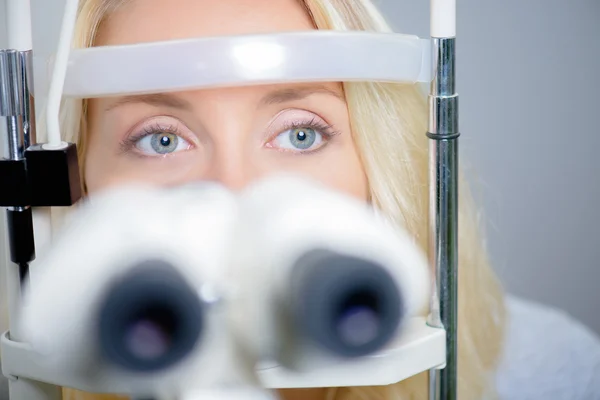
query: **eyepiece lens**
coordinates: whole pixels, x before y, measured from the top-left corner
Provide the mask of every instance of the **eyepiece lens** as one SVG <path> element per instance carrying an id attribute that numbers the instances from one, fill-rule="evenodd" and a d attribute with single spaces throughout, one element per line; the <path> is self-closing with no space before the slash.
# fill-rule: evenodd
<path id="1" fill-rule="evenodd" d="M 363 346 L 375 340 L 380 334 L 380 324 L 381 326 L 377 297 L 368 291 L 364 291 L 351 294 L 342 305 L 338 314 L 336 330 L 341 342 L 348 346 Z"/>
<path id="2" fill-rule="evenodd" d="M 177 363 L 189 355 L 201 339 L 204 321 L 204 308 L 194 289 L 170 264 L 156 260 L 150 260 L 137 266 L 110 287 L 99 309 L 98 322 L 99 346 L 105 359 L 110 363 L 118 365 L 130 371 L 143 372 L 164 370 Z"/>
<path id="3" fill-rule="evenodd" d="M 131 322 L 126 332 L 125 343 L 131 354 L 140 359 L 145 360 L 150 360 L 159 358 L 169 352 L 171 346 L 177 330 L 177 322 L 174 316 L 166 310 L 156 306 L 155 309 L 149 308 Z"/>

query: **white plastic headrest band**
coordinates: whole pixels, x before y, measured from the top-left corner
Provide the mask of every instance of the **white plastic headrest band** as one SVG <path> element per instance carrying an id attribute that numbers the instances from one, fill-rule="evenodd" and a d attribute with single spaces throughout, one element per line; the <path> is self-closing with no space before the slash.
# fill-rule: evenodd
<path id="1" fill-rule="evenodd" d="M 105 97 L 126 94 L 139 94 L 230 86 L 238 86 L 290 82 L 345 81 L 379 81 L 413 83 L 429 81 L 431 76 L 430 49 L 430 40 L 410 35 L 383 33 L 324 31 L 306 31 L 287 33 L 199 38 L 128 45 L 94 47 L 71 51 L 63 95 L 82 98 Z"/>

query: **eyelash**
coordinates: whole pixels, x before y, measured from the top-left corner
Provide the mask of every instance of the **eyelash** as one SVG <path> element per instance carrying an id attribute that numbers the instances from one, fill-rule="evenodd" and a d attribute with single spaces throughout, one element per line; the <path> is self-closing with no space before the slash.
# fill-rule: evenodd
<path id="1" fill-rule="evenodd" d="M 154 123 L 143 128 L 141 133 L 135 134 L 125 138 L 120 144 L 121 151 L 124 153 L 130 152 L 136 145 L 139 140 L 150 135 L 165 133 L 181 136 L 176 125 L 163 125 L 158 123 Z M 327 141 L 341 132 L 335 131 L 332 125 L 319 121 L 315 117 L 311 119 L 303 121 L 295 121 L 286 123 L 278 133 L 269 138 L 269 142 L 284 132 L 295 129 L 305 128 L 311 129 L 323 135 Z M 325 146 L 321 146 L 314 150 L 302 151 L 297 154 L 304 154 L 316 152 Z"/>

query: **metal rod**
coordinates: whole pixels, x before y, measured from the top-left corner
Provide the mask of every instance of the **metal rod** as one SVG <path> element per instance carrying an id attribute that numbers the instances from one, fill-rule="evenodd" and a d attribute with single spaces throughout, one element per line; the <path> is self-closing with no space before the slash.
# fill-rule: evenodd
<path id="1" fill-rule="evenodd" d="M 30 113 L 32 106 L 30 98 L 24 95 L 29 95 L 27 75 L 31 73 L 27 61 L 30 57 L 30 51 L 2 50 L 0 54 L 0 97 L 2 101 L 0 112 L 5 127 L 3 131 L 6 135 L 5 141 L 7 146 L 7 159 L 17 161 L 24 160 L 25 152 L 31 139 L 30 118 L 35 118 Z M 29 269 L 28 264 L 34 259 L 33 240 L 33 232 L 26 232 L 26 227 L 32 224 L 31 210 L 27 207 L 9 207 L 7 211 L 11 260 L 18 264 L 21 273 L 20 280 L 24 284 Z M 26 240 L 30 243 L 20 243 L 21 240 Z M 18 238 L 17 233 L 25 234 Z M 14 226 L 13 222 L 19 224 Z"/>
<path id="2" fill-rule="evenodd" d="M 6 16 L 8 39 L 8 50 L 0 50 L 0 140 L 4 140 L 7 146 L 5 157 L 15 160 L 22 160 L 26 149 L 31 145 L 36 143 L 36 133 L 33 78 L 31 9 L 30 0 L 6 0 Z M 15 237 L 11 245 L 30 246 L 32 251 L 27 260 L 22 260 L 17 264 L 11 263 L 14 254 L 0 261 L 0 266 L 6 262 L 8 286 L 7 291 L 9 311 L 10 339 L 18 342 L 21 337 L 18 326 L 14 321 L 18 320 L 21 297 L 21 279 L 28 274 L 29 263 L 35 256 L 33 238 L 34 231 L 31 229 L 31 235 L 22 235 L 14 242 Z M 9 375 L 9 399 L 14 400 L 61 400 L 62 392 L 60 387 Z M 7 223 L 15 217 L 21 232 L 31 228 L 33 211 L 30 207 L 14 207 L 7 210 Z M 15 236 L 13 228 L 9 236 Z M 30 227 L 23 227 L 24 222 Z"/>
<path id="3" fill-rule="evenodd" d="M 35 108 L 33 77 L 33 54 L 32 50 L 18 52 L 21 83 L 20 86 L 22 103 L 23 123 L 24 148 L 27 149 L 33 144 L 37 143 L 36 131 Z"/>
<path id="4" fill-rule="evenodd" d="M 446 330 L 446 363 L 443 369 L 430 370 L 430 391 L 429 396 L 431 400 L 457 400 L 457 324 L 458 230 L 458 98 L 455 85 L 455 37 L 451 38 L 432 38 L 432 59 L 434 67 L 434 77 L 431 84 L 429 100 L 429 125 L 427 135 L 430 139 L 429 152 L 429 187 L 430 191 L 429 228 L 429 260 L 435 271 L 435 288 L 431 308 L 429 324 Z"/>
<path id="5" fill-rule="evenodd" d="M 22 97 L 23 91 L 21 86 L 23 81 L 22 71 L 19 65 L 20 61 L 19 53 L 15 50 L 6 50 L 0 52 L 1 80 L 0 88 L 2 101 L 2 117 L 4 117 L 7 128 L 8 159 L 13 160 L 22 160 L 24 156 L 25 144 L 23 125 L 23 99 Z"/>
<path id="6" fill-rule="evenodd" d="M 12 160 L 23 160 L 25 150 L 36 141 L 35 132 L 35 110 L 32 79 L 33 74 L 32 57 L 32 51 L 0 50 L 0 116 L 4 117 L 8 133 L 7 139 L 8 149 L 8 158 Z"/>

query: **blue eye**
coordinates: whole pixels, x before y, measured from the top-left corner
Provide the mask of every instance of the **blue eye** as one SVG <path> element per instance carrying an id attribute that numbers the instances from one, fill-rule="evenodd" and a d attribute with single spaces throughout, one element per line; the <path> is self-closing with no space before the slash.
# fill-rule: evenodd
<path id="1" fill-rule="evenodd" d="M 188 149 L 191 147 L 190 143 L 176 134 L 165 132 L 160 132 L 158 133 L 151 133 L 144 136 L 136 141 L 135 146 L 137 149 L 149 155 L 165 155 Z"/>
<path id="2" fill-rule="evenodd" d="M 323 142 L 323 135 L 312 128 L 306 127 L 299 127 L 284 131 L 275 138 L 276 147 L 287 150 L 301 150 L 299 151 L 313 150 L 321 146 Z"/>

